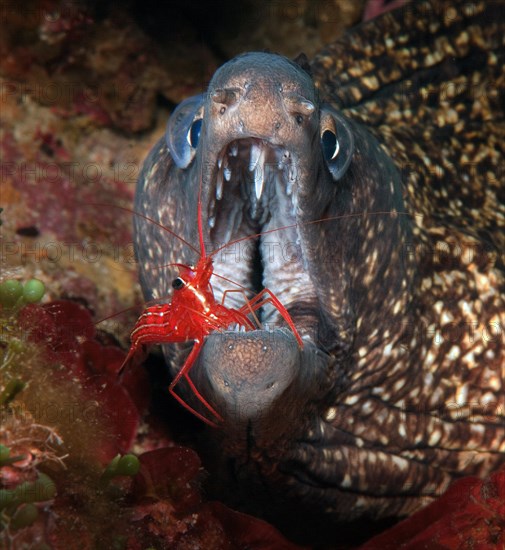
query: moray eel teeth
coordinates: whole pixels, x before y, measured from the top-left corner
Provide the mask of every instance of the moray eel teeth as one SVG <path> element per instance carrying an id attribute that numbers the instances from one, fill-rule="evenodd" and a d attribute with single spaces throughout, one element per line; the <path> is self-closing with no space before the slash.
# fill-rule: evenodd
<path id="1" fill-rule="evenodd" d="M 270 213 L 269 208 L 273 201 L 284 201 L 291 197 L 291 213 L 294 219 L 286 219 L 285 226 L 294 223 L 296 210 L 296 197 L 293 192 L 297 172 L 294 162 L 294 156 L 284 148 L 274 145 L 265 140 L 261 140 L 251 137 L 234 141 L 228 144 L 218 156 L 215 180 L 215 198 L 217 202 L 223 200 L 225 191 L 232 201 L 240 196 L 243 201 L 243 210 L 249 215 L 251 226 L 256 225 L 258 231 L 267 221 Z M 217 216 L 215 211 L 216 202 L 210 200 L 208 210 L 209 228 L 214 229 Z M 237 192 L 232 190 L 230 186 L 236 186 L 241 189 Z"/>

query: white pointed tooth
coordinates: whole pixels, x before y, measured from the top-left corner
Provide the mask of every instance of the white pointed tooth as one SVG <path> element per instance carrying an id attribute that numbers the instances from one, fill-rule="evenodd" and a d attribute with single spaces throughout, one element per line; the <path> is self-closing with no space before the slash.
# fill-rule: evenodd
<path id="1" fill-rule="evenodd" d="M 278 159 L 278 169 L 283 169 L 287 167 L 291 162 L 291 155 L 289 151 L 285 150 L 279 155 Z"/>
<path id="2" fill-rule="evenodd" d="M 230 146 L 229 153 L 230 155 L 234 157 L 236 157 L 238 153 L 238 145 L 235 143 L 234 143 Z"/>
<path id="3" fill-rule="evenodd" d="M 254 143 L 251 147 L 250 156 L 249 170 L 252 171 L 255 169 L 261 154 L 261 147 Z"/>
<path id="4" fill-rule="evenodd" d="M 228 242 L 232 239 L 233 227 L 234 227 L 230 222 L 227 226 L 226 232 L 223 239 L 223 242 L 227 243 Z"/>
<path id="5" fill-rule="evenodd" d="M 210 216 L 208 220 L 208 224 L 211 229 L 214 228 L 216 219 L 215 216 Z"/>
<path id="6" fill-rule="evenodd" d="M 226 166 L 223 171 L 224 177 L 228 183 L 231 179 L 231 169 L 227 166 Z"/>
<path id="7" fill-rule="evenodd" d="M 292 165 L 289 166 L 288 175 L 288 179 L 290 183 L 294 183 L 296 180 L 296 170 L 294 166 Z"/>
<path id="8" fill-rule="evenodd" d="M 218 176 L 217 178 L 216 191 L 216 198 L 217 200 L 221 200 L 222 199 L 223 189 L 223 182 L 222 178 Z"/>
<path id="9" fill-rule="evenodd" d="M 264 168 L 261 162 L 256 168 L 254 172 L 255 191 L 256 197 L 259 200 L 261 197 L 263 191 L 264 185 L 263 170 Z"/>
<path id="10" fill-rule="evenodd" d="M 222 157 L 219 157 L 217 161 L 218 168 L 220 169 L 222 165 Z"/>
<path id="11" fill-rule="evenodd" d="M 295 194 L 291 196 L 292 208 L 292 215 L 295 216 L 296 216 L 296 212 L 298 204 L 298 198 L 296 194 Z"/>

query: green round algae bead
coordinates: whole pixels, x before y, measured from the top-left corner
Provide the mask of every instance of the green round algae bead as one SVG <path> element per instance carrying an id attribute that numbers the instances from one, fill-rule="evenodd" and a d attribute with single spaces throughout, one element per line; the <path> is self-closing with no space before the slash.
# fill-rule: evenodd
<path id="1" fill-rule="evenodd" d="M 32 525 L 36 520 L 38 515 L 38 511 L 37 507 L 33 504 L 27 504 L 17 509 L 10 522 L 10 529 L 15 530 Z"/>
<path id="2" fill-rule="evenodd" d="M 22 381 L 18 379 L 11 379 L 6 385 L 3 390 L 0 394 L 0 405 L 4 405 L 9 403 L 11 401 L 25 388 L 26 384 Z M 0 456 L 2 456 L 2 452 L 0 449 Z"/>
<path id="3" fill-rule="evenodd" d="M 53 499 L 56 493 L 56 486 L 54 482 L 50 477 L 43 473 L 39 473 L 38 479 L 33 482 L 33 489 L 36 496 L 37 501 L 44 501 Z"/>
<path id="4" fill-rule="evenodd" d="M 10 448 L 2 444 L 0 444 L 0 463 L 4 460 L 10 457 Z"/>
<path id="5" fill-rule="evenodd" d="M 14 489 L 14 491 L 17 501 L 26 503 L 35 502 L 40 502 L 52 499 L 56 493 L 56 486 L 51 478 L 45 474 L 39 473 L 38 479 L 32 482 L 27 481 L 20 484 Z"/>
<path id="6" fill-rule="evenodd" d="M 22 284 L 18 280 L 10 279 L 0 283 L 0 304 L 7 308 L 14 307 L 23 293 L 23 288 Z"/>
<path id="7" fill-rule="evenodd" d="M 118 475 L 117 472 L 117 468 L 121 455 L 119 454 L 112 459 L 106 467 L 103 476 L 110 479 L 112 477 L 116 475 Z"/>
<path id="8" fill-rule="evenodd" d="M 137 474 L 140 468 L 140 463 L 137 457 L 131 454 L 128 454 L 121 457 L 117 465 L 116 475 L 127 475 L 132 476 Z"/>
<path id="9" fill-rule="evenodd" d="M 43 296 L 45 292 L 45 286 L 43 282 L 37 279 L 31 279 L 24 284 L 23 291 L 23 297 L 26 302 L 30 303 L 34 303 L 40 301 Z"/>
<path id="10" fill-rule="evenodd" d="M 13 491 L 17 502 L 24 503 L 34 502 L 37 500 L 36 495 L 34 489 L 34 483 L 27 481 L 25 481 L 16 486 Z"/>

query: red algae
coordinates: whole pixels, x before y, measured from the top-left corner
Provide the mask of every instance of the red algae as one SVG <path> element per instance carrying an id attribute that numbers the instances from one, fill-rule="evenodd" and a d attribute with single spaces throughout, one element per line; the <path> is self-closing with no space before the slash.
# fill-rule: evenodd
<path id="1" fill-rule="evenodd" d="M 391 549 L 420 550 L 426 548 L 473 548 L 481 550 L 491 550 L 505 547 L 505 470 L 500 470 L 484 480 L 473 477 L 468 477 L 458 480 L 435 502 L 401 522 L 384 533 L 373 538 L 358 549 L 360 550 Z"/>
<path id="2" fill-rule="evenodd" d="M 117 347 L 102 343 L 89 311 L 81 304 L 66 300 L 58 300 L 42 304 L 30 304 L 2 315 L 13 327 L 8 331 L 13 342 L 21 337 L 30 359 L 18 356 L 24 363 L 23 369 L 14 361 L 10 374 L 19 372 L 23 383 L 8 409 L 2 415 L 2 449 L 9 449 L 15 463 L 0 463 L 0 491 L 32 491 L 25 483 L 42 483 L 48 473 L 45 487 L 53 487 L 40 498 L 41 504 L 15 504 L 26 521 L 18 528 L 13 514 L 9 523 L 0 528 L 0 539 L 18 545 L 50 544 L 51 548 L 69 548 L 78 536 L 81 549 L 92 549 L 102 545 L 129 549 L 144 548 L 149 545 L 164 548 L 276 548 L 296 550 L 277 530 L 260 520 L 234 512 L 221 504 L 205 502 L 201 487 L 204 474 L 199 457 L 193 450 L 176 445 L 162 433 L 155 419 L 152 430 L 148 413 L 149 388 L 145 369 L 137 368 L 119 372 L 126 354 Z M 104 477 L 105 468 L 133 448 L 139 453 L 140 471 Z M 16 442 L 14 432 L 21 440 Z"/>

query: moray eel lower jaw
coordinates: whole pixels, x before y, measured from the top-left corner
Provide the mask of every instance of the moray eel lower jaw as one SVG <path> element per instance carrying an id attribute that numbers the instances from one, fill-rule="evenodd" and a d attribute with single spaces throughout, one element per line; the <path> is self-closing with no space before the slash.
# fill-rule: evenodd
<path id="1" fill-rule="evenodd" d="M 301 414 L 315 413 L 315 405 L 326 396 L 332 385 L 331 366 L 328 356 L 309 341 L 301 351 L 292 333 L 284 328 L 271 331 L 260 330 L 243 333 L 230 332 L 214 333 L 208 336 L 197 366 L 192 374 L 193 379 L 198 386 L 205 388 L 206 396 L 216 407 L 225 420 L 222 430 L 240 445 L 245 444 L 244 437 L 252 433 L 269 441 L 279 441 L 297 434 L 298 427 L 305 423 L 299 421 Z"/>

